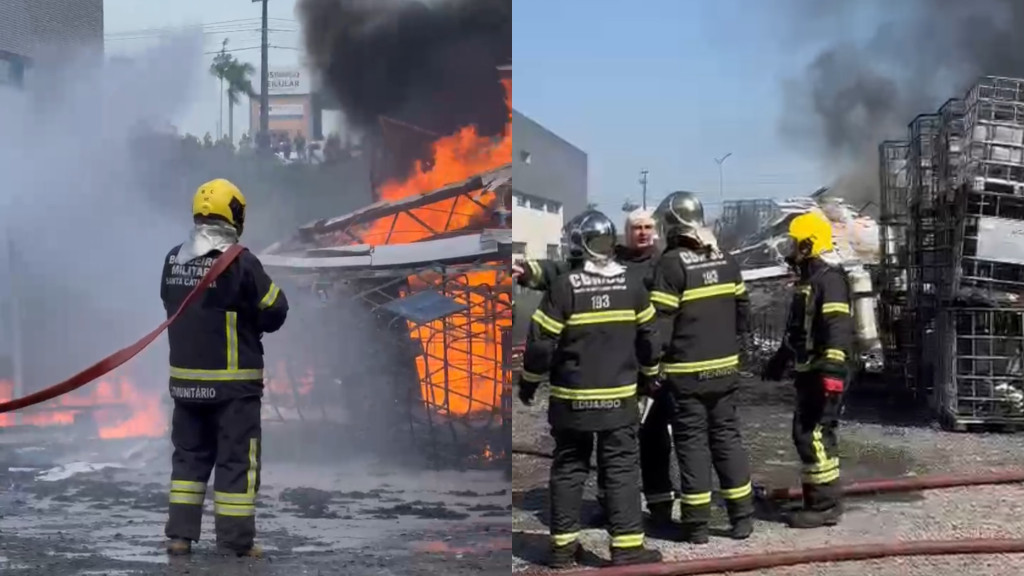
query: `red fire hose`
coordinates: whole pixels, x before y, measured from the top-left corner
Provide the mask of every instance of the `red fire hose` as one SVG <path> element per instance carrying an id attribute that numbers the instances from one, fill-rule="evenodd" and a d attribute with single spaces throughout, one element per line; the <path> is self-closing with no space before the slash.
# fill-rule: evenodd
<path id="1" fill-rule="evenodd" d="M 931 540 L 830 547 L 705 558 L 655 564 L 559 572 L 562 576 L 675 576 L 753 571 L 778 567 L 812 563 L 854 561 L 903 556 L 1024 553 L 1024 539 L 975 539 L 947 541 Z M 942 475 L 869 480 L 846 484 L 843 488 L 844 495 L 859 495 L 903 492 L 984 485 L 1024 483 L 1024 470 L 1008 470 L 969 475 Z M 782 488 L 773 490 L 758 490 L 767 498 L 775 501 L 796 499 L 802 496 L 801 488 Z M 540 576 L 549 572 L 526 572 L 523 576 Z"/>
<path id="2" fill-rule="evenodd" d="M 153 342 L 170 324 L 174 322 L 187 306 L 221 274 L 225 271 L 243 250 L 242 246 L 235 244 L 230 247 L 219 256 L 200 281 L 186 297 L 175 313 L 155 329 L 134 343 L 114 353 L 62 382 L 23 397 L 0 403 L 0 414 L 18 410 L 47 401 L 76 390 L 126 363 Z"/>

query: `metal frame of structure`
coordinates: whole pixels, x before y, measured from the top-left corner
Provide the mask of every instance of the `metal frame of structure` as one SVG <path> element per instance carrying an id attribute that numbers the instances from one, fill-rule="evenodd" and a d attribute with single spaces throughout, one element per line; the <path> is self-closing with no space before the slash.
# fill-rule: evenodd
<path id="1" fill-rule="evenodd" d="M 342 217 L 314 222 L 300 229 L 297 241 L 277 244 L 260 257 L 266 267 L 293 284 L 317 293 L 326 305 L 352 310 L 345 317 L 344 334 L 361 336 L 358 363 L 369 363 L 354 385 L 366 391 L 356 409 L 371 410 L 386 419 L 400 415 L 407 438 L 398 438 L 439 467 L 486 467 L 500 465 L 510 453 L 510 370 L 504 355 L 512 320 L 511 233 L 510 228 L 469 230 L 432 226 L 418 218 L 413 210 L 453 199 L 452 207 L 468 201 L 484 211 L 501 212 L 503 195 L 508 193 L 509 166 L 433 192 L 395 202 L 381 202 Z M 369 223 L 391 220 L 392 230 L 399 214 L 405 214 L 431 232 L 431 238 L 410 244 L 329 246 L 339 239 L 361 242 L 360 230 Z M 463 413 L 448 409 L 461 395 L 464 401 L 485 403 L 482 408 Z M 472 273 L 494 273 L 494 285 L 469 281 Z M 480 202 L 484 193 L 496 194 L 492 202 Z M 487 399 L 473 386 L 483 386 Z M 338 358 L 326 358 L 325 362 L 338 364 Z M 393 393 L 382 393 L 382 384 Z M 397 426 L 383 426 L 394 433 Z"/>
<path id="2" fill-rule="evenodd" d="M 929 397 L 944 426 L 959 430 L 975 425 L 1006 424 L 1024 426 L 1024 310 L 1016 304 L 1024 287 L 1024 263 L 979 258 L 979 236 L 987 218 L 1024 224 L 1024 79 L 984 77 L 961 98 L 948 100 L 936 113 L 918 116 L 910 126 L 910 180 L 908 305 L 901 317 L 915 326 L 920 345 L 907 349 L 906 363 L 913 365 L 919 397 Z"/>
<path id="3" fill-rule="evenodd" d="M 904 327 L 906 323 L 902 321 L 907 305 L 907 291 L 909 204 L 908 157 L 910 144 L 906 141 L 886 141 L 879 145 L 880 171 L 880 215 L 879 219 L 880 257 L 878 278 L 879 294 L 879 316 L 883 325 Z M 896 379 L 905 379 L 913 388 L 913 373 L 909 370 L 905 360 L 911 353 L 909 349 L 913 343 L 904 329 L 882 331 L 883 360 L 887 375 Z"/>

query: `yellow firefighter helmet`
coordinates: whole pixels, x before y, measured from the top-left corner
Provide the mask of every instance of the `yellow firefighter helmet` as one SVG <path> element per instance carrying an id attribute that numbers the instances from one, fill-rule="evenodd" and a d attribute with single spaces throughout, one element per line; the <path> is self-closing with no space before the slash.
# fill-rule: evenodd
<path id="1" fill-rule="evenodd" d="M 193 200 L 193 217 L 209 218 L 223 221 L 234 226 L 240 236 L 244 226 L 246 203 L 245 197 L 237 186 L 228 180 L 220 178 L 212 180 L 201 185 L 197 190 Z"/>
<path id="2" fill-rule="evenodd" d="M 807 256 L 815 257 L 825 252 L 833 250 L 833 239 L 831 222 L 820 212 L 809 212 L 796 217 L 790 222 L 788 233 L 794 244 L 797 251 Z"/>

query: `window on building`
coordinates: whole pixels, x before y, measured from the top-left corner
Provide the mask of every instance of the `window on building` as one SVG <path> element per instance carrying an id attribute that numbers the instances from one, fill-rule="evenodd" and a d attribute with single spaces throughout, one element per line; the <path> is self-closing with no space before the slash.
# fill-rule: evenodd
<path id="1" fill-rule="evenodd" d="M 516 206 L 524 207 L 527 206 L 527 200 L 524 196 L 520 195 L 515 195 L 515 200 Z"/>
<path id="2" fill-rule="evenodd" d="M 560 246 L 557 244 L 547 244 L 546 248 L 547 250 L 547 258 L 552 260 L 556 260 L 560 259 Z"/>
<path id="3" fill-rule="evenodd" d="M 526 254 L 527 246 L 526 242 L 512 242 L 512 252 L 515 254 L 522 255 Z"/>
<path id="4" fill-rule="evenodd" d="M 546 211 L 553 214 L 558 214 L 561 210 L 561 205 L 556 202 L 547 202 L 546 207 Z"/>
<path id="5" fill-rule="evenodd" d="M 531 164 L 532 160 L 532 156 L 531 153 L 525 150 L 520 150 L 519 154 L 521 162 L 525 164 Z"/>

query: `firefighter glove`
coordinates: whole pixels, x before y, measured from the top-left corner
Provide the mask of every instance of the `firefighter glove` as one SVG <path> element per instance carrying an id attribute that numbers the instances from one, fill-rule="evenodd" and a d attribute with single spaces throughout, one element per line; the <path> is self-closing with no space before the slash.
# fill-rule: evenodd
<path id="1" fill-rule="evenodd" d="M 535 383 L 526 382 L 520 379 L 518 386 L 518 397 L 523 404 L 527 406 L 531 406 L 535 396 L 538 385 Z"/>
<path id="2" fill-rule="evenodd" d="M 763 368 L 761 375 L 762 381 L 781 381 L 785 374 L 788 363 L 788 356 L 784 350 L 780 348 L 769 360 Z"/>
<path id="3" fill-rule="evenodd" d="M 823 377 L 822 381 L 823 385 L 823 389 L 826 396 L 841 396 L 844 390 L 844 383 L 843 379 L 835 376 L 828 375 Z"/>
<path id="4" fill-rule="evenodd" d="M 638 395 L 653 397 L 661 387 L 661 383 L 658 376 L 652 375 L 640 374 L 638 380 Z"/>

